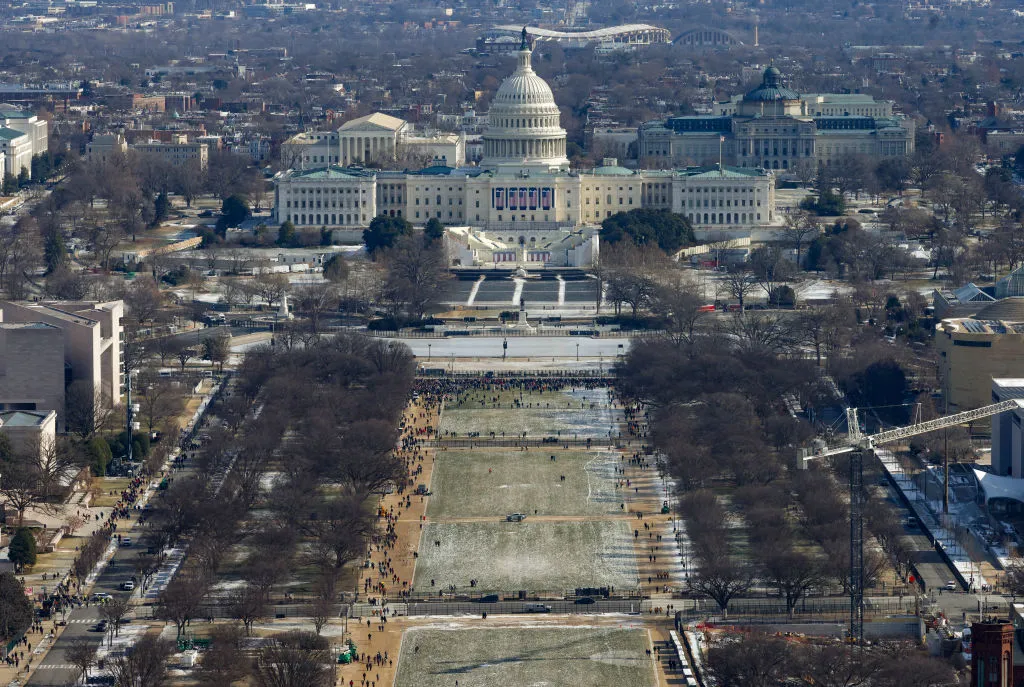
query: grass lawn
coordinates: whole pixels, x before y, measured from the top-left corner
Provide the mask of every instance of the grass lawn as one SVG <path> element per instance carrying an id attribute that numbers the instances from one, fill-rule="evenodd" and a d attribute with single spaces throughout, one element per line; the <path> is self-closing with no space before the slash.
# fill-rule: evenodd
<path id="1" fill-rule="evenodd" d="M 439 452 L 433 469 L 428 515 L 433 519 L 454 517 L 499 516 L 515 512 L 545 515 L 575 515 L 604 514 L 618 511 L 621 498 L 615 487 L 615 468 L 619 461 L 618 453 L 567 451 L 552 448 L 523 451 L 466 451 L 458 450 Z"/>
<path id="2" fill-rule="evenodd" d="M 104 477 L 96 479 L 93 483 L 96 496 L 92 501 L 90 506 L 96 508 L 109 508 L 114 506 L 120 498 L 120 493 L 127 488 L 131 481 L 131 478 L 123 477 Z"/>
<path id="3" fill-rule="evenodd" d="M 416 592 L 428 592 L 454 586 L 468 591 L 471 579 L 477 579 L 476 591 L 529 591 L 562 592 L 584 586 L 590 587 L 611 586 L 623 590 L 635 588 L 638 583 L 638 574 L 631 533 L 625 520 L 553 522 L 531 521 L 508 523 L 496 518 L 495 522 L 449 523 L 428 523 L 422 533 L 414 579 Z"/>
<path id="4" fill-rule="evenodd" d="M 446 404 L 440 426 L 440 435 L 465 436 L 474 431 L 486 436 L 492 432 L 497 436 L 515 437 L 525 433 L 529 436 L 559 436 L 567 438 L 607 437 L 610 430 L 618 433 L 618 425 L 621 420 L 621 411 L 612 408 L 608 388 L 582 389 L 540 392 L 492 391 L 485 390 L 469 392 Z"/>
<path id="5" fill-rule="evenodd" d="M 652 661 L 644 652 L 650 647 L 647 631 L 635 629 L 578 627 L 506 628 L 459 630 L 411 629 L 404 633 L 395 687 L 451 687 L 457 679 L 460 687 L 523 686 L 541 685 L 555 687 L 652 687 L 658 684 Z"/>

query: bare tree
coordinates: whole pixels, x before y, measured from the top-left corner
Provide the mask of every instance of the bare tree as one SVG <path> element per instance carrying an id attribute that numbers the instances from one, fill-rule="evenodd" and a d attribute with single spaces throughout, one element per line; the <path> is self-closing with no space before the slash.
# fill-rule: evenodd
<path id="1" fill-rule="evenodd" d="M 785 682 L 791 675 L 793 664 L 792 647 L 784 640 L 761 635 L 753 635 L 738 641 L 724 643 L 709 650 L 708 661 L 711 671 L 721 687 L 774 687 Z"/>
<path id="2" fill-rule="evenodd" d="M 320 321 L 324 314 L 337 308 L 339 300 L 336 288 L 329 282 L 316 282 L 302 285 L 295 291 L 295 304 L 298 311 L 308 314 L 310 321 L 310 328 L 315 337 L 320 332 Z"/>
<path id="3" fill-rule="evenodd" d="M 729 602 L 736 596 L 750 589 L 754 578 L 751 569 L 744 564 L 733 559 L 724 552 L 700 561 L 688 579 L 690 588 L 695 593 L 710 597 L 717 603 L 723 612 L 727 614 Z"/>
<path id="4" fill-rule="evenodd" d="M 195 357 L 196 354 L 195 349 L 189 346 L 182 345 L 176 352 L 176 356 L 179 362 L 181 368 L 181 372 L 184 373 L 187 362 L 191 359 Z"/>
<path id="5" fill-rule="evenodd" d="M 680 279 L 668 285 L 659 286 L 655 292 L 651 309 L 665 320 L 664 330 L 667 337 L 676 345 L 688 344 L 693 342 L 701 326 L 700 322 L 710 314 L 700 296 L 687 284 Z"/>
<path id="6" fill-rule="evenodd" d="M 114 677 L 116 684 L 122 687 L 163 687 L 169 683 L 166 662 L 174 650 L 172 643 L 150 635 L 145 635 L 136 642 L 131 651 L 118 655 L 108 662 L 109 668 Z"/>
<path id="7" fill-rule="evenodd" d="M 230 604 L 232 617 L 242 622 L 246 635 L 251 636 L 253 624 L 266 617 L 268 610 L 266 596 L 260 589 L 247 585 L 244 589 L 240 590 L 232 596 Z"/>
<path id="8" fill-rule="evenodd" d="M 732 269 L 725 275 L 724 280 L 728 291 L 731 296 L 737 300 L 741 311 L 743 310 L 745 301 L 749 293 L 756 287 L 757 283 L 754 277 L 746 266 L 743 266 Z"/>
<path id="9" fill-rule="evenodd" d="M 100 617 L 107 621 L 108 625 L 108 633 L 110 637 L 119 636 L 119 630 L 130 608 L 130 601 L 128 597 L 112 597 L 99 607 Z"/>
<path id="10" fill-rule="evenodd" d="M 782 283 L 790 279 L 793 273 L 793 264 L 783 254 L 782 250 L 776 245 L 758 247 L 751 253 L 749 261 L 754 278 L 764 291 L 767 297 L 771 298 L 777 287 Z"/>
<path id="11" fill-rule="evenodd" d="M 393 315 L 405 314 L 415 320 L 420 320 L 436 304 L 442 283 L 447 275 L 444 255 L 440 248 L 434 245 L 426 245 L 421 236 L 410 235 L 402 238 L 390 249 L 386 252 L 384 260 L 387 270 L 387 278 L 384 289 L 384 296 L 391 309 Z"/>
<path id="12" fill-rule="evenodd" d="M 151 434 L 167 420 L 175 416 L 180 412 L 182 405 L 182 396 L 179 387 L 149 370 L 144 370 L 138 377 L 133 387 L 136 392 L 135 398 L 139 401 L 142 415 L 146 422 L 147 430 Z"/>
<path id="13" fill-rule="evenodd" d="M 283 274 L 274 272 L 264 271 L 255 276 L 252 282 L 255 292 L 271 307 L 278 303 L 289 290 L 289 282 L 287 276 Z"/>
<path id="14" fill-rule="evenodd" d="M 88 680 L 89 669 L 96 665 L 96 659 L 97 645 L 92 641 L 83 637 L 72 639 L 66 650 L 65 654 L 69 662 L 77 668 L 85 679 Z"/>
<path id="15" fill-rule="evenodd" d="M 797 250 L 796 263 L 798 267 L 802 266 L 802 249 L 805 243 L 821 233 L 821 229 L 818 223 L 810 213 L 802 210 L 798 210 L 785 216 L 785 223 L 780 233 L 785 242 Z"/>
<path id="16" fill-rule="evenodd" d="M 145 325 L 157 319 L 164 302 L 164 296 L 153 278 L 147 276 L 136 278 L 126 292 L 124 298 L 129 313 L 140 325 Z"/>
<path id="17" fill-rule="evenodd" d="M 191 571 L 184 570 L 175 575 L 164 591 L 159 596 L 156 609 L 156 616 L 175 623 L 178 637 L 183 633 L 186 626 L 197 614 L 208 589 L 207 579 Z"/>
<path id="18" fill-rule="evenodd" d="M 277 642 L 260 650 L 254 664 L 254 676 L 258 687 L 333 687 L 335 680 L 334 660 L 329 651 L 329 645 L 326 640 L 311 633 L 289 633 L 277 636 Z"/>
<path id="19" fill-rule="evenodd" d="M 212 633 L 210 647 L 204 652 L 197 676 L 200 684 L 209 687 L 227 687 L 248 677 L 250 664 L 242 648 L 243 635 L 237 626 L 217 626 Z"/>
<path id="20" fill-rule="evenodd" d="M 777 548 L 769 553 L 764 560 L 764 567 L 766 578 L 776 585 L 786 601 L 787 611 L 791 617 L 797 604 L 805 596 L 812 586 L 819 583 L 822 578 L 821 566 L 809 556 L 790 546 L 783 548 Z"/>

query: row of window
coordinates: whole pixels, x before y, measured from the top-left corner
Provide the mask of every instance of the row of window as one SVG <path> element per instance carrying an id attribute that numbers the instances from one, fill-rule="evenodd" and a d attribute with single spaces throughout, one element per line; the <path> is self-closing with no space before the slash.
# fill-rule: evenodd
<path id="1" fill-rule="evenodd" d="M 368 191 L 364 188 L 353 189 L 351 188 L 341 188 L 334 187 L 327 189 L 316 188 L 308 190 L 308 195 L 316 195 L 359 194 L 365 195 Z M 293 193 L 297 195 L 307 195 L 307 190 L 306 188 L 290 189 L 286 185 L 283 190 L 286 196 Z"/>
<path id="2" fill-rule="evenodd" d="M 330 213 L 331 214 L 312 213 L 308 214 L 304 213 L 285 213 L 284 219 L 291 222 L 296 225 L 313 225 L 317 226 L 334 225 L 350 225 L 365 224 L 367 221 L 365 214 L 346 213 L 342 214 Z"/>
<path id="3" fill-rule="evenodd" d="M 715 194 L 720 193 L 727 193 L 745 195 L 759 194 L 761 189 L 757 188 L 731 187 L 687 187 L 684 191 L 691 194 L 696 193 L 711 193 Z"/>
<path id="4" fill-rule="evenodd" d="M 731 200 L 727 199 L 724 201 L 713 199 L 709 199 L 703 198 L 703 207 L 709 207 L 713 208 L 718 207 L 733 207 Z M 698 207 L 702 207 L 700 199 L 695 201 L 692 199 L 687 199 L 685 207 L 691 208 Z M 743 207 L 747 207 L 747 199 L 736 200 L 736 206 Z M 756 202 L 757 207 L 761 207 L 761 202 L 759 198 Z M 750 201 L 750 205 L 754 206 L 754 201 Z"/>
<path id="5" fill-rule="evenodd" d="M 558 116 L 553 117 L 533 118 L 522 119 L 518 118 L 497 118 L 496 126 L 507 128 L 522 128 L 527 127 L 531 128 L 550 127 L 555 127 L 559 126 Z"/>
<path id="6" fill-rule="evenodd" d="M 447 213 L 447 219 L 462 219 L 462 211 L 460 210 L 456 213 L 450 209 Z M 438 210 L 432 215 L 440 220 L 442 217 L 442 211 Z M 424 218 L 429 218 L 432 216 L 429 211 L 424 211 Z M 415 219 L 421 219 L 421 213 L 417 210 L 415 213 Z M 479 215 L 477 215 L 477 219 L 479 219 Z M 401 216 L 400 211 L 398 216 Z"/>
<path id="7" fill-rule="evenodd" d="M 340 201 L 334 200 L 326 201 L 316 200 L 314 206 L 314 201 L 310 200 L 308 207 L 311 208 L 351 208 L 366 207 L 368 203 L 364 200 L 360 201 L 356 200 L 344 200 Z M 296 200 L 293 205 L 291 200 L 285 200 L 285 208 L 300 208 L 305 209 L 307 206 L 307 200 Z"/>
<path id="8" fill-rule="evenodd" d="M 756 221 L 761 221 L 761 213 L 689 213 L 688 217 L 692 224 L 721 224 L 746 223 L 749 216 L 749 221 L 753 221 L 756 215 Z"/>
<path id="9" fill-rule="evenodd" d="M 439 194 L 435 197 L 436 201 L 435 205 L 443 205 L 442 198 Z M 423 205 L 428 206 L 430 205 L 430 197 L 423 197 Z M 414 205 L 420 205 L 420 198 L 414 198 Z M 448 205 L 450 206 L 454 205 L 453 198 L 448 198 Z M 461 196 L 458 200 L 458 205 L 462 206 L 463 202 Z M 479 201 L 477 201 L 477 206 L 479 206 Z"/>
<path id="10" fill-rule="evenodd" d="M 613 205 L 613 200 L 610 194 L 606 196 L 606 204 Z M 601 200 L 599 196 L 594 198 L 594 205 L 601 205 Z M 627 197 L 628 205 L 633 205 L 633 197 Z M 623 205 L 624 203 L 622 197 L 618 197 L 618 205 Z M 590 197 L 587 197 L 585 201 L 585 205 L 590 205 Z"/>

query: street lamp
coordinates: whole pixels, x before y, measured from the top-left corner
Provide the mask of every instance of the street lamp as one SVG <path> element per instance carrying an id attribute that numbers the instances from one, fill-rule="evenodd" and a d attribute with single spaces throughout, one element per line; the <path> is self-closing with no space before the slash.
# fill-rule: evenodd
<path id="1" fill-rule="evenodd" d="M 503 339 L 503 354 L 502 359 L 504 360 L 506 359 L 508 346 L 507 337 Z"/>
<path id="2" fill-rule="evenodd" d="M 576 344 L 576 357 L 577 363 L 579 360 L 579 349 L 580 345 L 578 341 Z"/>
<path id="3" fill-rule="evenodd" d="M 431 350 L 432 344 L 430 343 L 428 343 L 428 362 L 431 358 Z"/>

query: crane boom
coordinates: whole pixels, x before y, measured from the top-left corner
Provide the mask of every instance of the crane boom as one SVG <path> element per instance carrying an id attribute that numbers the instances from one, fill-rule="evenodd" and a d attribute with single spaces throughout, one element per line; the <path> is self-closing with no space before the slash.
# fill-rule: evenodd
<path id="1" fill-rule="evenodd" d="M 918 435 L 932 431 L 962 424 L 1019 408 L 1024 408 L 1024 399 L 1011 399 L 1009 400 L 975 409 L 966 411 L 924 422 L 917 423 L 909 426 L 885 431 L 865 438 L 873 445 L 890 442 Z"/>
<path id="2" fill-rule="evenodd" d="M 937 430 L 958 425 L 1024 407 L 1024 399 L 1012 399 L 1002 402 L 903 427 L 888 430 L 871 435 L 860 434 L 856 408 L 847 409 L 849 433 L 847 445 L 819 451 L 805 457 L 805 461 L 817 458 L 822 458 L 845 453 L 860 449 L 869 449 L 877 445 L 900 440 Z"/>
<path id="3" fill-rule="evenodd" d="M 864 497 L 863 486 L 863 456 L 875 446 L 884 443 L 900 440 L 1013 410 L 1024 408 L 1024 399 L 1013 399 L 932 420 L 869 435 L 861 434 L 856 408 L 846 408 L 848 433 L 846 445 L 830 449 L 824 448 L 815 451 L 801 449 L 798 459 L 798 468 L 806 468 L 811 460 L 846 453 L 852 453 L 849 469 L 850 507 L 850 638 L 858 644 L 862 644 L 864 607 L 863 522 Z M 946 487 L 948 495 L 948 465 L 946 471 Z"/>

